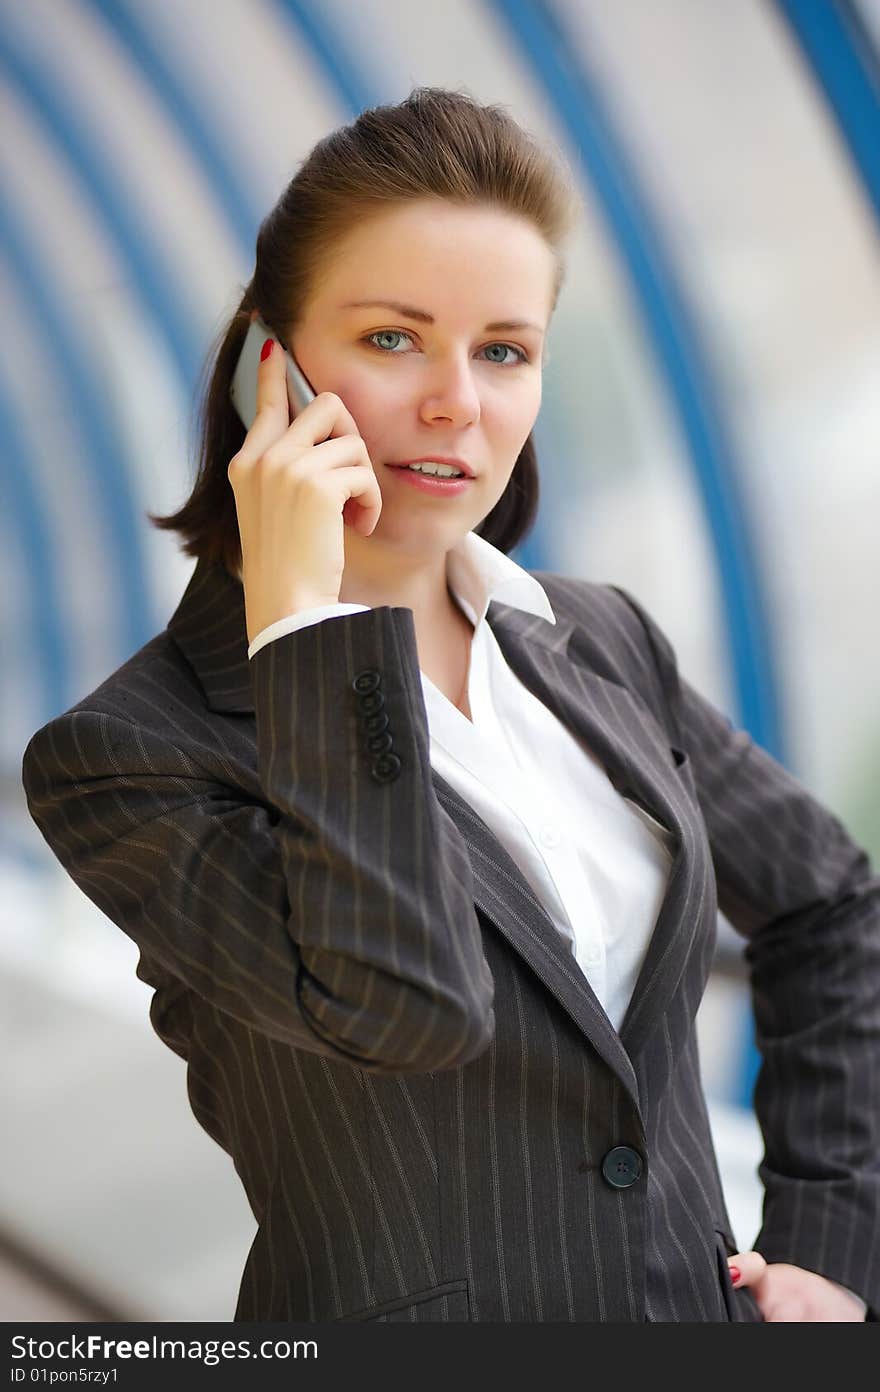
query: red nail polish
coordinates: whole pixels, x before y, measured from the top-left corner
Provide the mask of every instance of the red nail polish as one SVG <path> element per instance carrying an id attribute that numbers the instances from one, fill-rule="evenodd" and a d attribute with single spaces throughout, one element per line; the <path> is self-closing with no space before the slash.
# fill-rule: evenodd
<path id="1" fill-rule="evenodd" d="M 732 1283 L 735 1287 L 740 1282 L 741 1278 L 741 1272 L 736 1266 L 730 1266 L 729 1268 L 731 1275 Z"/>
<path id="2" fill-rule="evenodd" d="M 266 360 L 272 351 L 274 340 L 270 338 L 267 338 L 264 343 L 261 351 L 260 360 L 262 362 Z"/>

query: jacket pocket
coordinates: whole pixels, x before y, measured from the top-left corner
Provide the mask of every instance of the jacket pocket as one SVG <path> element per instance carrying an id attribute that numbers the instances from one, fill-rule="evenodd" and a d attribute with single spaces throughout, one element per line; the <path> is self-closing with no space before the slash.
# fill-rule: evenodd
<path id="1" fill-rule="evenodd" d="M 674 772 L 687 787 L 692 790 L 696 788 L 694 769 L 690 756 L 685 751 L 670 745 L 670 752 L 672 757 Z"/>
<path id="2" fill-rule="evenodd" d="M 684 751 L 674 746 L 669 746 L 672 763 L 672 776 L 684 793 L 687 800 L 695 809 L 699 810 L 700 806 L 699 796 L 694 769 L 690 756 Z"/>
<path id="3" fill-rule="evenodd" d="M 467 1279 L 445 1283 L 441 1285 L 410 1293 L 394 1300 L 375 1305 L 343 1317 L 335 1322 L 470 1322 L 470 1305 Z"/>

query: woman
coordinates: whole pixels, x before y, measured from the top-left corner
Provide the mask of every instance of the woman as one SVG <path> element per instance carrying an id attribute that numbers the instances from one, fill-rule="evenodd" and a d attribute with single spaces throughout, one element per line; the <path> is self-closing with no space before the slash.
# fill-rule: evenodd
<path id="1" fill-rule="evenodd" d="M 640 605 L 618 588 L 519 568 L 507 555 L 532 524 L 539 490 L 531 430 L 539 409 L 545 337 L 563 279 L 562 246 L 576 203 L 561 171 L 503 111 L 439 89 L 416 89 L 404 103 L 367 112 L 317 145 L 259 231 L 255 272 L 220 346 L 208 392 L 199 478 L 185 507 L 156 524 L 176 530 L 199 563 L 170 625 L 78 705 L 33 735 L 22 766 L 30 811 L 53 851 L 82 890 L 138 944 L 156 1033 L 188 1063 L 188 1091 L 197 1120 L 234 1159 L 259 1226 L 242 1278 L 236 1320 L 550 1321 L 853 1320 L 877 1315 L 879 881 L 840 823 L 678 675 L 672 647 Z M 713 957 L 718 905 L 747 939 L 763 1065 L 755 1099 L 766 1142 L 764 1224 L 753 1252 L 736 1253 L 709 1128 L 693 1023 Z M 258 372 L 258 415 L 246 435 L 229 401 L 230 380 L 253 314 L 274 327 Z M 280 343 L 293 355 L 318 396 L 290 421 Z M 463 481 L 428 484 L 411 463 L 450 460 Z"/>

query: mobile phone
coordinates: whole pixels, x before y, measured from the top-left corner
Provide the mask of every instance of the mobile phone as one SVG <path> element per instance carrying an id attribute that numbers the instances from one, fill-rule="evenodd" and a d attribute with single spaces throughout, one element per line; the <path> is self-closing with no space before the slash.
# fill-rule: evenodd
<path id="1" fill-rule="evenodd" d="M 251 322 L 236 367 L 230 389 L 230 397 L 246 429 L 250 429 L 256 414 L 257 394 L 257 375 L 262 347 L 268 337 L 278 342 L 277 336 L 266 325 L 258 315 Z M 315 392 L 289 352 L 285 351 L 287 388 L 292 419 L 311 401 L 315 399 Z"/>

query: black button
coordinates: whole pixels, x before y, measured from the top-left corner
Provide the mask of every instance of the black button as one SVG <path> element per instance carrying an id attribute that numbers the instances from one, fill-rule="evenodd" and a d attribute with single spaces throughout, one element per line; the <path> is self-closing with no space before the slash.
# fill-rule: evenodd
<path id="1" fill-rule="evenodd" d="M 382 692 L 374 690 L 366 695 L 362 695 L 359 699 L 359 704 L 361 712 L 365 715 L 372 714 L 382 708 L 385 703 L 385 698 Z"/>
<path id="2" fill-rule="evenodd" d="M 392 753 L 386 753 L 379 756 L 371 768 L 371 775 L 377 782 L 386 783 L 392 781 L 397 778 L 401 765 L 400 757 Z"/>
<path id="3" fill-rule="evenodd" d="M 637 1181 L 642 1171 L 642 1160 L 637 1151 L 628 1146 L 619 1146 L 611 1149 L 605 1156 L 602 1162 L 602 1173 L 607 1182 L 615 1188 L 627 1188 Z"/>
<path id="4" fill-rule="evenodd" d="M 387 712 L 381 711 L 373 715 L 366 716 L 363 721 L 363 728 L 368 735 L 379 734 L 389 726 L 389 717 Z"/>
<path id="5" fill-rule="evenodd" d="M 355 677 L 352 683 L 353 689 L 360 694 L 365 694 L 373 691 L 380 685 L 381 679 L 380 673 L 375 669 L 365 669 Z"/>
<path id="6" fill-rule="evenodd" d="M 370 737 L 366 743 L 366 747 L 369 752 L 373 754 L 381 754 L 386 752 L 392 748 L 393 740 L 390 731 L 386 731 Z"/>

